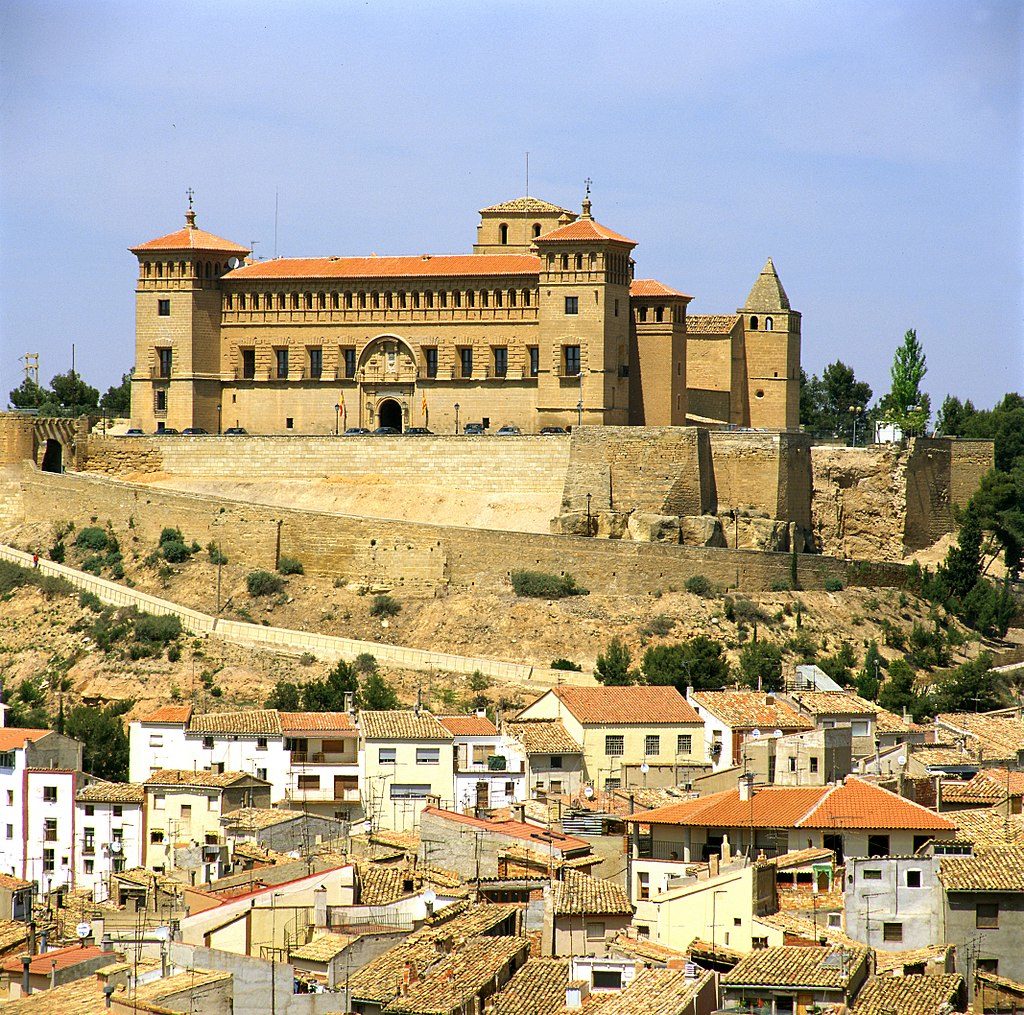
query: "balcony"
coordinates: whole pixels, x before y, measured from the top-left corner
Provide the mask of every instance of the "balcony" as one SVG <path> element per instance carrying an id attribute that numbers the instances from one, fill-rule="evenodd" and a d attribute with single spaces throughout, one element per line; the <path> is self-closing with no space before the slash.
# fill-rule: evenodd
<path id="1" fill-rule="evenodd" d="M 322 765 L 345 766 L 355 766 L 359 763 L 356 755 L 352 754 L 299 751 L 291 751 L 290 755 L 291 765 Z"/>
<path id="2" fill-rule="evenodd" d="M 93 841 L 84 841 L 82 847 L 82 855 L 88 857 L 95 856 L 95 845 Z"/>
<path id="3" fill-rule="evenodd" d="M 356 787 L 335 790 L 332 786 L 313 789 L 289 788 L 285 790 L 285 800 L 291 802 L 304 802 L 308 803 L 323 802 L 361 803 L 361 791 Z"/>

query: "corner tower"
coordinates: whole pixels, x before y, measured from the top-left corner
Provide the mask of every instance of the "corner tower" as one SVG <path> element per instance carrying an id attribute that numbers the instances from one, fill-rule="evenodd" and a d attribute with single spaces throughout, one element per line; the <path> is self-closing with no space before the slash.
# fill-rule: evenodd
<path id="1" fill-rule="evenodd" d="M 629 290 L 632 274 L 631 252 L 636 243 L 593 220 L 589 196 L 583 203 L 579 219 L 539 237 L 535 243 L 539 258 L 538 337 L 540 364 L 537 402 L 539 424 L 626 425 L 629 421 L 629 376 L 630 313 Z"/>
<path id="2" fill-rule="evenodd" d="M 132 386 L 131 422 L 147 431 L 198 426 L 216 433 L 220 427 L 219 409 L 221 389 L 220 354 L 221 301 L 220 278 L 249 254 L 249 249 L 197 228 L 191 198 L 184 229 L 130 248 L 140 261 L 136 293 L 136 352 Z"/>
<path id="3" fill-rule="evenodd" d="M 800 314 L 793 310 L 770 257 L 750 292 L 744 305 L 738 311 L 742 319 L 746 390 L 733 391 L 733 400 L 745 401 L 748 407 L 749 426 L 753 428 L 798 430 L 799 426 Z"/>
<path id="4" fill-rule="evenodd" d="M 477 254 L 530 254 L 536 240 L 546 233 L 575 221 L 577 216 L 568 210 L 537 198 L 525 196 L 480 210 L 481 220 L 477 227 L 477 240 L 472 251 Z"/>

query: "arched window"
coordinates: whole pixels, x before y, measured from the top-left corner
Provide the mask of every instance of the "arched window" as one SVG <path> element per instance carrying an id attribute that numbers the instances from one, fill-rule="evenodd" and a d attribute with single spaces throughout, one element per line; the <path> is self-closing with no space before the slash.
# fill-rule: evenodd
<path id="1" fill-rule="evenodd" d="M 568 270 L 568 266 L 569 260 L 567 254 L 561 254 L 561 270 Z"/>
<path id="2" fill-rule="evenodd" d="M 158 261 L 156 265 L 157 269 L 157 277 L 162 279 L 163 275 L 163 263 Z"/>
<path id="3" fill-rule="evenodd" d="M 766 316 L 764 320 L 764 330 L 769 331 L 773 331 L 773 318 L 770 316 Z"/>
<path id="4" fill-rule="evenodd" d="M 298 293 L 292 293 L 292 309 L 298 310 L 300 306 L 300 297 Z"/>
<path id="5" fill-rule="evenodd" d="M 639 306 L 639 322 L 646 322 L 647 316 L 647 306 Z"/>
<path id="6" fill-rule="evenodd" d="M 596 267 L 597 259 L 596 254 L 590 252 L 589 257 L 589 266 L 590 270 L 594 270 Z"/>
<path id="7" fill-rule="evenodd" d="M 756 316 L 752 316 L 750 319 L 750 330 L 758 330 L 758 320 Z"/>
<path id="8" fill-rule="evenodd" d="M 503 304 L 503 294 L 501 290 L 495 290 L 494 296 L 495 300 L 495 306 L 500 308 Z"/>
<path id="9" fill-rule="evenodd" d="M 331 292 L 331 309 L 334 310 L 338 309 L 339 305 L 339 294 L 336 292 Z"/>
<path id="10" fill-rule="evenodd" d="M 453 306 L 457 308 L 461 308 L 462 302 L 462 295 L 461 291 L 455 291 L 453 294 Z"/>
<path id="11" fill-rule="evenodd" d="M 219 277 L 221 273 L 221 264 L 218 262 L 216 262 L 215 267 L 214 276 Z"/>
<path id="12" fill-rule="evenodd" d="M 511 308 L 516 306 L 516 292 L 514 289 L 510 289 L 507 294 L 508 298 L 508 304 Z"/>
<path id="13" fill-rule="evenodd" d="M 247 310 L 247 297 L 245 293 L 241 293 L 239 296 L 239 310 Z"/>
<path id="14" fill-rule="evenodd" d="M 486 290 L 481 290 L 481 307 L 489 307 L 489 292 Z"/>
<path id="15" fill-rule="evenodd" d="M 210 262 L 205 262 L 205 277 L 210 279 L 211 275 L 211 267 L 212 267 Z"/>
<path id="16" fill-rule="evenodd" d="M 144 263 L 144 274 L 147 278 L 151 276 L 152 268 L 152 263 L 148 261 Z"/>
<path id="17" fill-rule="evenodd" d="M 541 234 L 541 226 L 539 223 L 535 223 L 532 228 L 532 235 L 534 239 L 539 238 Z"/>
<path id="18" fill-rule="evenodd" d="M 524 289 L 522 292 L 522 298 L 523 306 L 528 307 L 531 305 L 531 295 L 530 290 Z"/>
<path id="19" fill-rule="evenodd" d="M 185 277 L 187 270 L 187 261 L 181 261 L 179 265 L 179 274 L 181 277 Z"/>
<path id="20" fill-rule="evenodd" d="M 471 308 L 475 306 L 475 295 L 476 295 L 474 290 L 469 290 L 467 293 L 467 305 Z"/>
<path id="21" fill-rule="evenodd" d="M 582 258 L 581 254 L 577 253 L 574 258 L 574 267 L 577 271 L 581 270 L 583 265 Z"/>
<path id="22" fill-rule="evenodd" d="M 508 242 L 508 225 L 504 223 L 499 225 L 499 243 L 505 246 Z"/>
<path id="23" fill-rule="evenodd" d="M 659 323 L 663 322 L 664 316 L 664 306 L 659 306 L 655 308 L 655 321 Z"/>
<path id="24" fill-rule="evenodd" d="M 442 290 L 439 294 L 440 306 L 442 308 L 447 308 L 448 303 L 446 290 Z"/>
<path id="25" fill-rule="evenodd" d="M 233 306 L 233 294 L 229 293 L 225 295 L 225 309 L 231 310 Z"/>
<path id="26" fill-rule="evenodd" d="M 326 305 L 326 299 L 325 294 L 322 292 L 318 294 L 318 309 L 325 309 Z"/>
<path id="27" fill-rule="evenodd" d="M 286 310 L 286 294 L 280 292 L 278 300 L 278 306 L 279 310 Z"/>

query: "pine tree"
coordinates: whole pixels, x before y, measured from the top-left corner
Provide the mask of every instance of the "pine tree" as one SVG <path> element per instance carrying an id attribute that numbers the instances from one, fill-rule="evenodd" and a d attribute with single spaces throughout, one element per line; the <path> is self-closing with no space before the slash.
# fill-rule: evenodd
<path id="1" fill-rule="evenodd" d="M 623 686 L 635 683 L 637 675 L 635 670 L 631 669 L 632 655 L 620 637 L 612 637 L 605 652 L 598 655 L 595 668 L 595 677 L 601 683 L 607 686 Z"/>
<path id="2" fill-rule="evenodd" d="M 969 505 L 962 522 L 956 546 L 950 546 L 940 572 L 951 595 L 962 602 L 974 588 L 981 576 L 981 550 L 982 532 L 977 512 Z"/>
<path id="3" fill-rule="evenodd" d="M 877 642 L 872 640 L 865 655 L 863 666 L 856 679 L 856 690 L 858 695 L 873 702 L 877 697 L 879 692 L 881 671 L 884 661 L 878 649 Z"/>
<path id="4" fill-rule="evenodd" d="M 905 433 L 918 433 L 924 430 L 930 416 L 930 397 L 919 389 L 927 370 L 925 354 L 914 329 L 909 329 L 905 334 L 903 342 L 896 350 L 890 372 L 891 390 L 882 401 L 881 408 L 884 418 L 898 424 Z"/>

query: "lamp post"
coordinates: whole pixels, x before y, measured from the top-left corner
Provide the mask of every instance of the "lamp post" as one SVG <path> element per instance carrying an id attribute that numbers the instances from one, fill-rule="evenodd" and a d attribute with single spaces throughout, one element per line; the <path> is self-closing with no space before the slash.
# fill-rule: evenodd
<path id="1" fill-rule="evenodd" d="M 454 403 L 455 419 L 455 435 L 458 435 L 459 431 L 459 420 L 460 406 L 458 402 Z"/>
<path id="2" fill-rule="evenodd" d="M 340 415 L 341 407 L 340 403 L 336 403 L 335 407 L 336 413 L 336 423 L 335 436 L 339 435 L 340 431 Z"/>
<path id="3" fill-rule="evenodd" d="M 583 382 L 584 376 L 582 367 L 581 367 L 578 374 L 579 380 L 579 398 L 577 406 L 578 422 L 577 426 L 582 426 L 583 410 L 584 406 L 583 393 Z"/>
<path id="4" fill-rule="evenodd" d="M 852 447 L 857 447 L 857 424 L 859 416 L 864 410 L 864 407 L 855 405 L 850 405 L 848 412 L 852 415 L 853 419 Z"/>
<path id="5" fill-rule="evenodd" d="M 222 404 L 218 403 L 216 407 L 218 415 L 218 435 L 222 434 Z"/>

